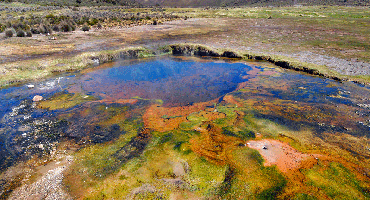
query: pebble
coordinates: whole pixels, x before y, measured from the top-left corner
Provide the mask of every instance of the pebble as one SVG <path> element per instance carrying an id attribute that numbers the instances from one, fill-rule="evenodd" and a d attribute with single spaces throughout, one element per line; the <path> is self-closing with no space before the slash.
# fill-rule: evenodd
<path id="1" fill-rule="evenodd" d="M 39 95 L 37 95 L 33 97 L 33 101 L 36 102 L 43 100 L 43 97 Z"/>
<path id="2" fill-rule="evenodd" d="M 29 87 L 27 88 L 31 89 L 35 87 L 35 86 L 31 84 L 26 86 Z"/>

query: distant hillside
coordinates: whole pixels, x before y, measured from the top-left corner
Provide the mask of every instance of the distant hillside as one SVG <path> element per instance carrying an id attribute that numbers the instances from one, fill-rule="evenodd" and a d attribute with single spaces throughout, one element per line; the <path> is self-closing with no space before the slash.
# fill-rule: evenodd
<path id="1" fill-rule="evenodd" d="M 7 2 L 16 1 L 24 3 L 29 3 L 52 6 L 102 6 L 113 5 L 141 7 L 142 6 L 152 6 L 175 7 L 204 7 L 209 6 L 213 7 L 226 6 L 283 6 L 306 5 L 331 5 L 354 6 L 370 6 L 370 0 L 0 0 L 0 2 L 3 1 Z"/>
<path id="2" fill-rule="evenodd" d="M 0 2 L 20 2 L 30 4 L 36 4 L 46 6 L 108 6 L 112 5 L 127 6 L 142 6 L 134 0 L 0 0 Z"/>
<path id="3" fill-rule="evenodd" d="M 283 6 L 304 5 L 340 5 L 344 6 L 349 5 L 354 6 L 361 6 L 370 5 L 370 0 L 137 0 L 135 1 L 145 6 L 154 6 L 156 5 L 174 7 L 189 7 L 212 6 Z"/>

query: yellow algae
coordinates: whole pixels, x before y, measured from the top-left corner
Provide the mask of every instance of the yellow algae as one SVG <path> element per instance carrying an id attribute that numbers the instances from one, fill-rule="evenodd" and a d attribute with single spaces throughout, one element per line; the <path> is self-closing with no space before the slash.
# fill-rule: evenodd
<path id="1" fill-rule="evenodd" d="M 65 109 L 71 108 L 82 103 L 94 100 L 98 99 L 97 98 L 89 95 L 86 95 L 77 93 L 73 94 L 67 94 L 69 93 L 65 94 L 58 94 L 54 95 L 51 99 L 39 102 L 38 105 L 39 108 L 52 110 Z"/>

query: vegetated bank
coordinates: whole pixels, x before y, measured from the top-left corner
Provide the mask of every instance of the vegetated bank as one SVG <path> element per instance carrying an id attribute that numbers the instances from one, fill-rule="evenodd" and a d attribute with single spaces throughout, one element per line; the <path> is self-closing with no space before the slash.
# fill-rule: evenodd
<path id="1" fill-rule="evenodd" d="M 247 52 L 235 52 L 231 50 L 213 49 L 202 45 L 194 44 L 175 44 L 168 47 L 171 49 L 173 55 L 201 56 L 217 57 L 238 58 L 260 61 L 266 61 L 274 64 L 282 68 L 289 69 L 323 77 L 333 79 L 339 81 L 351 81 L 362 84 L 369 84 L 370 82 L 369 76 L 361 76 L 363 77 L 343 75 L 333 70 L 329 69 L 323 65 L 318 65 L 311 63 L 302 62 L 295 59 L 284 56 L 278 56 L 274 55 L 262 54 Z"/>
<path id="2" fill-rule="evenodd" d="M 292 58 L 281 56 L 263 54 L 259 54 L 248 52 L 242 52 L 224 49 L 213 49 L 204 45 L 194 44 L 173 44 L 171 45 L 161 47 L 157 50 L 153 50 L 142 47 L 103 51 L 99 52 L 86 52 L 70 58 L 60 59 L 53 59 L 49 62 L 44 62 L 43 58 L 36 61 L 41 65 L 49 64 L 50 65 L 35 68 L 34 63 L 25 62 L 22 68 L 10 74 L 5 74 L 1 75 L 0 87 L 5 87 L 17 85 L 51 76 L 57 73 L 77 71 L 85 68 L 94 67 L 104 63 L 128 59 L 133 59 L 150 57 L 167 54 L 176 55 L 194 56 L 220 58 L 229 58 L 250 60 L 259 61 L 267 61 L 285 69 L 289 69 L 341 81 L 351 81 L 362 84 L 370 84 L 370 76 L 355 76 L 343 75 L 322 65 L 318 65 L 310 63 L 301 62 Z"/>

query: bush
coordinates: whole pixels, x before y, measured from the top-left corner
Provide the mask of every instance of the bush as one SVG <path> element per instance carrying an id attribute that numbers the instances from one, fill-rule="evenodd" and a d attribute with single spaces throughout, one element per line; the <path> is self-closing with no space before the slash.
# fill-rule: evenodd
<path id="1" fill-rule="evenodd" d="M 40 24 L 39 29 L 38 27 L 39 32 L 44 34 L 51 33 L 52 33 L 52 31 L 50 27 L 50 26 L 44 24 Z"/>
<path id="2" fill-rule="evenodd" d="M 158 24 L 157 20 L 153 20 L 153 25 L 157 25 Z"/>
<path id="3" fill-rule="evenodd" d="M 6 27 L 9 28 L 12 26 L 11 22 L 7 21 L 6 23 Z"/>
<path id="4" fill-rule="evenodd" d="M 87 25 L 84 25 L 81 30 L 85 32 L 85 31 L 89 31 L 90 29 L 91 28 Z"/>
<path id="5" fill-rule="evenodd" d="M 27 31 L 26 33 L 26 37 L 32 37 L 32 35 L 31 31 Z"/>
<path id="6" fill-rule="evenodd" d="M 101 29 L 102 27 L 103 26 L 99 23 L 98 25 L 97 23 L 97 29 Z"/>
<path id="7" fill-rule="evenodd" d="M 88 23 L 91 27 L 92 26 L 95 25 L 99 23 L 99 20 L 95 18 L 93 18 L 89 20 Z"/>
<path id="8" fill-rule="evenodd" d="M 24 31 L 22 30 L 18 30 L 16 34 L 18 38 L 19 37 L 25 37 L 26 35 Z"/>
<path id="9" fill-rule="evenodd" d="M 34 34 L 40 34 L 40 31 L 36 28 L 31 28 L 31 33 Z"/>
<path id="10" fill-rule="evenodd" d="M 60 26 L 60 30 L 64 32 L 68 32 L 72 31 L 72 29 L 71 25 L 66 23 L 62 23 Z"/>
<path id="11" fill-rule="evenodd" d="M 8 37 L 13 37 L 13 31 L 11 30 L 6 30 L 5 32 L 5 36 Z"/>
<path id="12" fill-rule="evenodd" d="M 60 31 L 59 26 L 55 25 L 52 27 L 52 29 L 53 31 L 58 32 Z"/>

